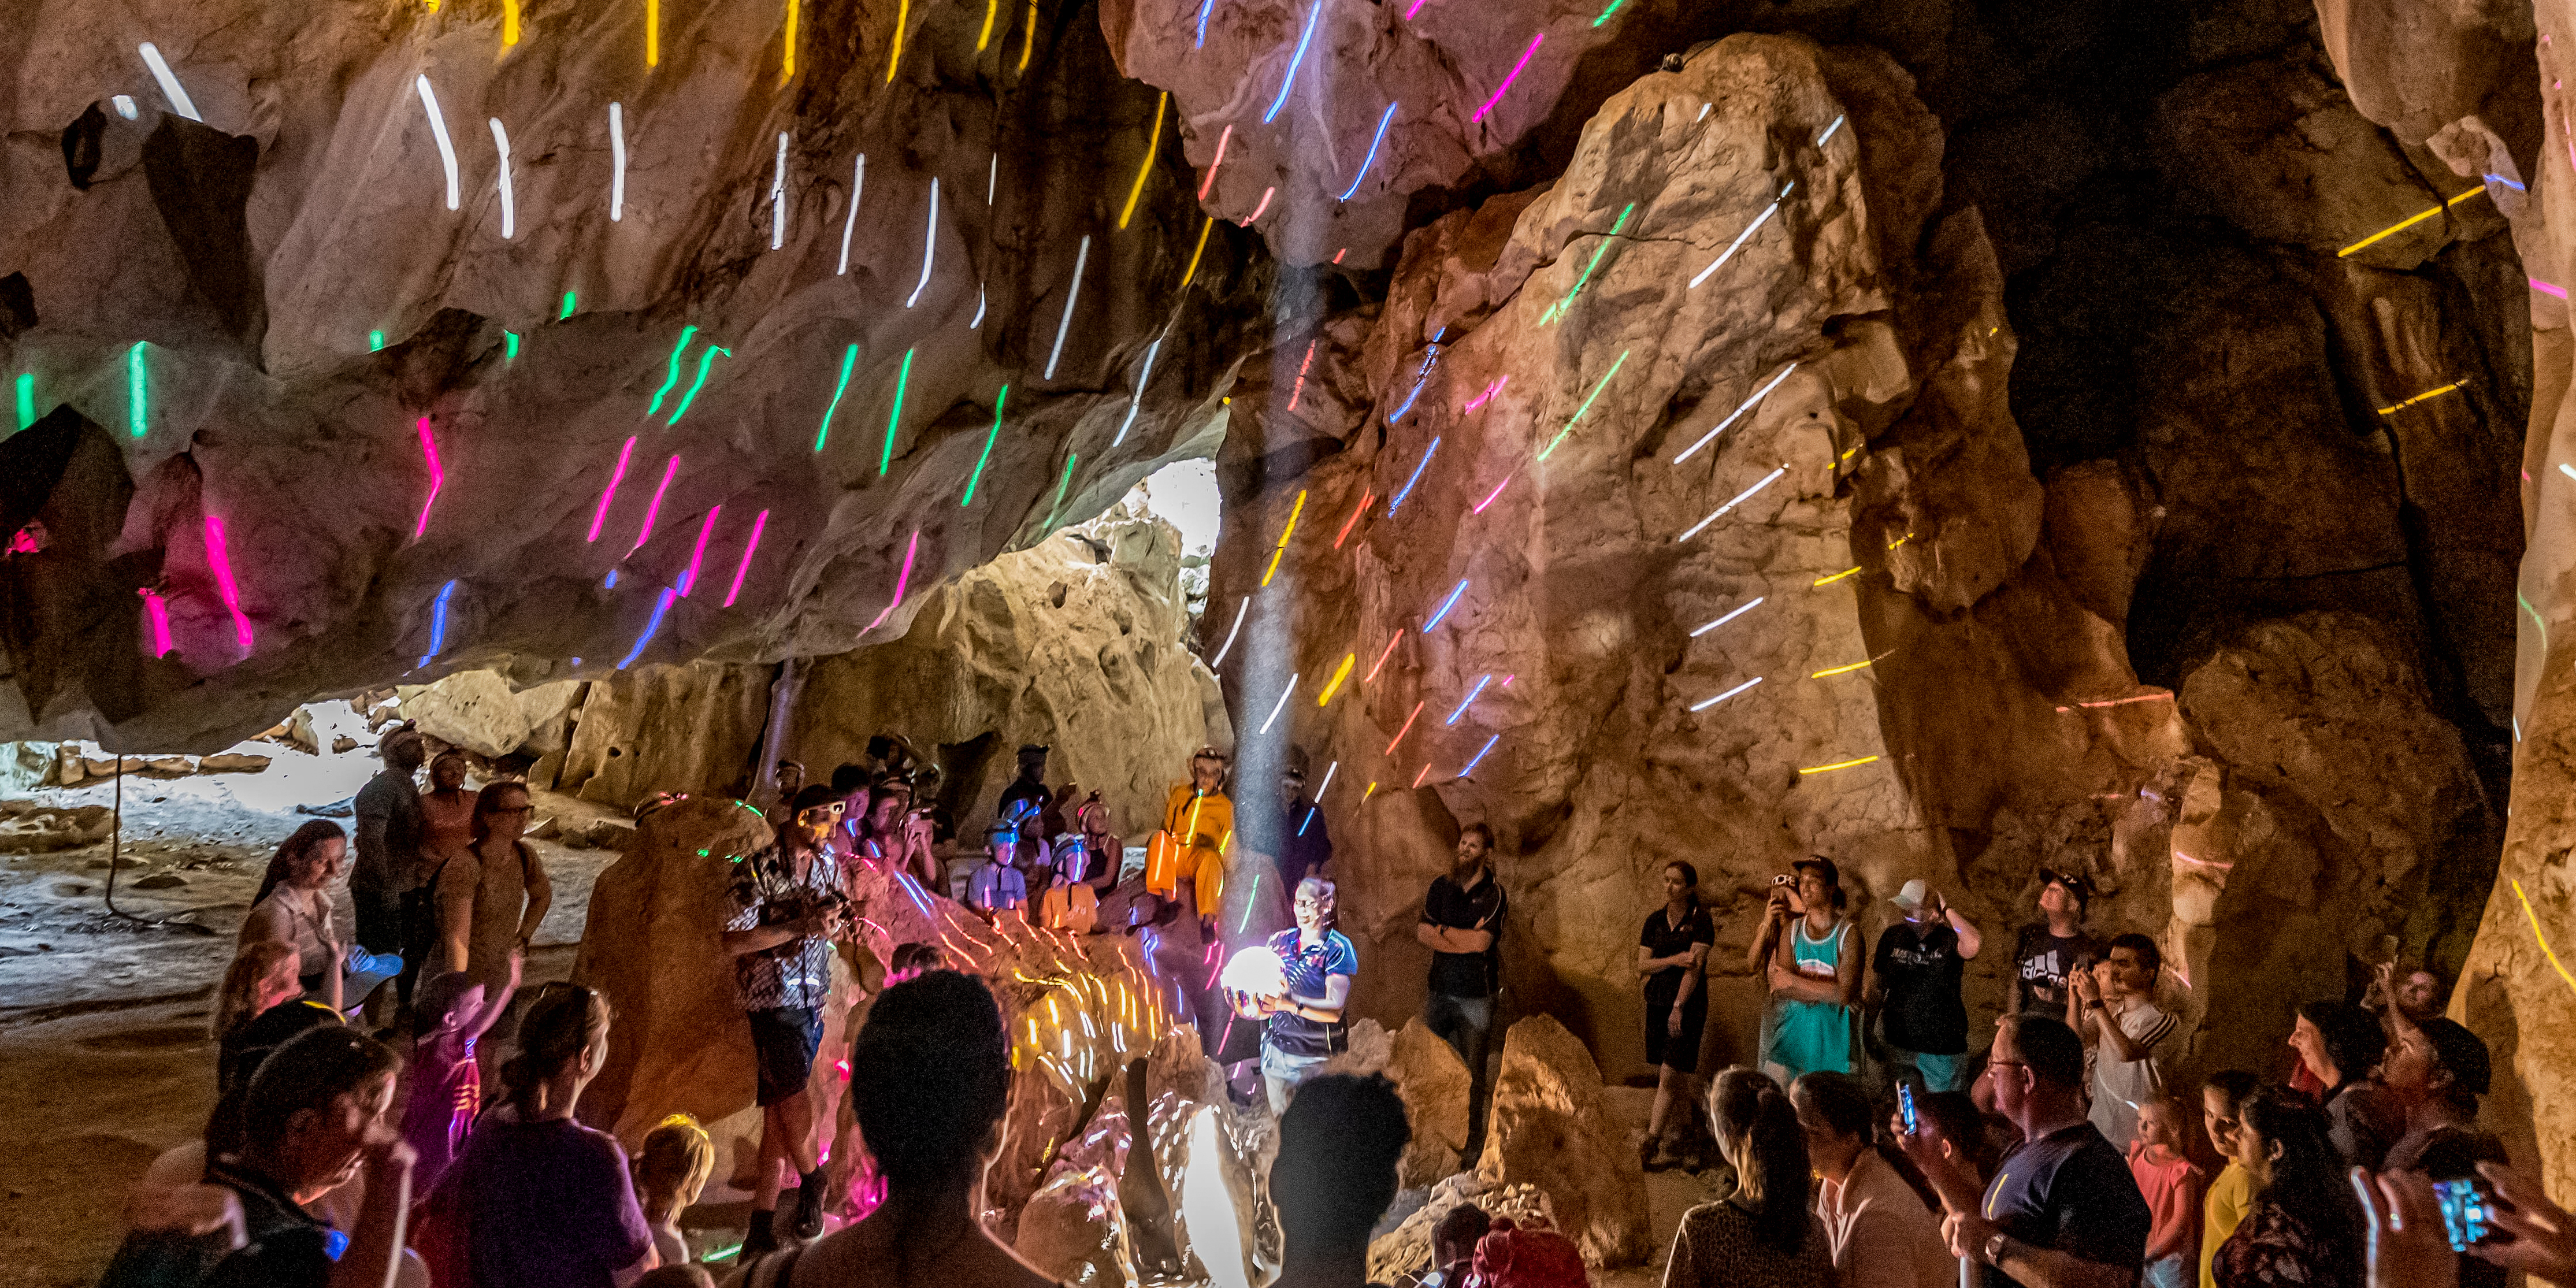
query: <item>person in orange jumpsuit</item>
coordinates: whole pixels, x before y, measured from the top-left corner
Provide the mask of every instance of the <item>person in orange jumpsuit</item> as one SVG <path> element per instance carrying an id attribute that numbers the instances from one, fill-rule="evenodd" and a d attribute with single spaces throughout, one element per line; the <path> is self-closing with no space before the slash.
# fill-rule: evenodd
<path id="1" fill-rule="evenodd" d="M 1168 798 L 1161 829 L 1149 848 L 1147 892 L 1165 900 L 1175 896 L 1181 880 L 1190 880 L 1204 934 L 1213 939 L 1228 870 L 1228 855 L 1233 834 L 1233 802 L 1222 791 L 1228 760 L 1212 747 L 1201 747 L 1191 758 L 1191 781 L 1175 787 Z"/>

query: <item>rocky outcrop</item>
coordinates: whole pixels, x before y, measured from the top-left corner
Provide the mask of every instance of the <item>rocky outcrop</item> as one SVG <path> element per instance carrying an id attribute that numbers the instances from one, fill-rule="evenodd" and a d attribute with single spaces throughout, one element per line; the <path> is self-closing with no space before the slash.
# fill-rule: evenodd
<path id="1" fill-rule="evenodd" d="M 1399 1187 L 1408 1190 L 1426 1188 L 1457 1172 L 1469 1139 L 1471 1083 L 1468 1069 L 1453 1049 L 1417 1017 L 1392 1034 L 1374 1020 L 1361 1019 L 1350 1025 L 1348 1050 L 1329 1061 L 1323 1073 L 1384 1074 L 1394 1082 L 1403 1101 L 1412 1134 L 1399 1165 Z"/>
<path id="2" fill-rule="evenodd" d="M 1625 1134 L 1601 1130 L 1612 1121 L 1598 1067 L 1581 1043 L 1552 1017 L 1540 1015 L 1514 1023 L 1506 1036 L 1489 1114 L 1486 1145 L 1475 1171 L 1487 1185 L 1528 1185 L 1545 1195 L 1558 1229 L 1577 1243 L 1588 1266 L 1613 1267 L 1639 1263 L 1651 1253 L 1644 1177 Z"/>

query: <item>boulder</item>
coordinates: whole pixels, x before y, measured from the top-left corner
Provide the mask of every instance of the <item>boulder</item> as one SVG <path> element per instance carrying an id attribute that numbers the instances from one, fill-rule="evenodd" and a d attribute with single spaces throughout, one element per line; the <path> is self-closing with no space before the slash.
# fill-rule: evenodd
<path id="1" fill-rule="evenodd" d="M 265 770 L 271 764 L 271 758 L 263 755 L 236 753 L 221 753 L 200 758 L 197 764 L 197 771 L 203 773 L 256 773 Z"/>
<path id="2" fill-rule="evenodd" d="M 1376 1021 L 1363 1018 L 1350 1024 L 1348 1050 L 1327 1063 L 1324 1073 L 1384 1074 L 1395 1082 L 1413 1134 L 1399 1166 L 1399 1187 L 1408 1190 L 1426 1188 L 1458 1171 L 1469 1135 L 1471 1080 L 1468 1069 L 1453 1049 L 1416 1016 L 1392 1036 Z"/>
<path id="3" fill-rule="evenodd" d="M 83 847 L 106 840 L 114 826 L 113 811 L 105 805 L 86 805 L 69 808 L 37 805 L 34 801 L 0 801 L 0 853 L 46 853 Z"/>
<path id="4" fill-rule="evenodd" d="M 1434 1255 L 1433 1232 L 1450 1211 L 1464 1203 L 1482 1207 L 1490 1217 L 1508 1216 L 1524 1227 L 1555 1229 L 1553 1213 L 1545 1192 L 1530 1184 L 1498 1184 L 1475 1172 L 1464 1172 L 1448 1177 L 1432 1187 L 1424 1202 L 1392 1230 L 1373 1239 L 1369 1247 L 1368 1276 L 1373 1283 L 1401 1283 L 1430 1269 Z"/>
<path id="5" fill-rule="evenodd" d="M 530 723 L 519 698 L 498 673 L 479 669 L 452 673 L 427 686 L 400 686 L 399 691 L 403 718 L 413 721 L 424 735 L 488 758 L 506 755 L 518 749 L 530 734 Z"/>
<path id="6" fill-rule="evenodd" d="M 1559 1230 L 1575 1241 L 1591 1267 L 1613 1267 L 1640 1264 L 1652 1251 L 1644 1176 L 1626 1132 L 1604 1127 L 1618 1121 L 1606 1100 L 1598 1067 L 1582 1044 L 1552 1015 L 1536 1015 L 1517 1021 L 1508 1031 L 1489 1108 L 1485 1150 L 1478 1163 L 1477 1174 L 1490 1185 L 1528 1184 L 1546 1195 Z"/>

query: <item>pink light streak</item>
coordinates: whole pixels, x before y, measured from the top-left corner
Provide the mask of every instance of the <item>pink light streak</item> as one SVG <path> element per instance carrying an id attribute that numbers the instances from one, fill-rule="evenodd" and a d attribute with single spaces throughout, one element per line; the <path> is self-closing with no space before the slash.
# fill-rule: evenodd
<path id="1" fill-rule="evenodd" d="M 872 631 L 882 625 L 903 600 L 909 575 L 913 568 L 918 546 L 919 531 L 917 527 L 912 533 L 905 558 L 900 570 L 893 600 L 869 625 L 861 634 Z"/>
<path id="2" fill-rule="evenodd" d="M 1527 64 L 1544 39 L 1545 32 L 1536 34 L 1509 74 L 1471 118 L 1471 123 L 1480 123 L 1495 106 Z"/>
<path id="3" fill-rule="evenodd" d="M 208 513 L 203 516 L 206 554 L 217 583 L 219 596 L 233 619 L 237 641 L 246 654 L 253 648 L 254 638 L 252 627 L 241 606 L 239 590 L 230 562 L 223 524 L 217 515 Z"/>
<path id="4" fill-rule="evenodd" d="M 2566 288 L 2534 278 L 2528 278 L 2529 286 L 2533 289 L 2563 300 L 2568 299 L 2570 294 Z M 2572 156 L 2570 161 L 2576 161 L 2576 156 Z"/>
<path id="5" fill-rule="evenodd" d="M 174 649 L 166 601 L 156 591 L 146 588 L 137 590 L 143 601 L 153 641 L 153 657 L 166 657 Z"/>
<path id="6" fill-rule="evenodd" d="M 1248 227 L 1260 218 L 1275 195 L 1275 185 L 1265 189 L 1263 196 L 1257 204 L 1254 212 L 1242 222 L 1242 226 Z"/>
<path id="7" fill-rule="evenodd" d="M 1396 747 L 1409 732 L 1424 707 L 1423 701 L 1418 701 L 1416 706 L 1408 716 L 1406 721 L 1388 747 L 1385 754 L 1391 758 Z"/>
<path id="8" fill-rule="evenodd" d="M 1363 500 L 1342 527 L 1333 544 L 1333 549 L 1339 550 L 1362 514 L 1374 500 L 1373 491 L 1364 490 Z"/>
<path id="9" fill-rule="evenodd" d="M 1379 672 L 1391 656 L 1393 649 L 1403 636 L 1403 632 L 1399 630 L 1390 640 L 1388 645 L 1363 681 L 1363 685 L 1374 682 Z"/>
<path id="10" fill-rule="evenodd" d="M 599 539 L 605 519 L 616 493 L 629 466 L 637 438 L 630 436 L 623 446 L 611 479 L 602 494 L 586 539 L 589 543 L 594 543 Z"/>
<path id="11" fill-rule="evenodd" d="M 429 416 L 421 416 L 417 422 L 418 435 L 431 478 L 431 487 L 416 523 L 414 540 L 418 541 L 424 534 L 436 498 L 443 488 L 444 473 L 431 430 Z"/>
<path id="12" fill-rule="evenodd" d="M 627 553 L 630 557 L 646 543 L 658 518 L 658 513 L 676 473 L 680 457 L 674 452 L 666 465 L 666 470 L 653 496 L 635 541 Z"/>
<path id="13" fill-rule="evenodd" d="M 2221 870 L 2233 870 L 2234 862 L 2203 860 L 2177 850 L 2173 850 L 2173 857 L 2188 863 Z"/>
<path id="14" fill-rule="evenodd" d="M 1426 779 L 1431 766 L 1427 761 L 1418 774 L 1412 785 L 1416 790 L 1421 787 Z"/>
<path id="15" fill-rule="evenodd" d="M 685 598 L 690 596 L 700 573 L 704 555 L 714 527 L 721 513 L 722 505 L 717 505 L 708 512 L 694 545 L 689 565 L 678 587 L 679 596 Z"/>
<path id="16" fill-rule="evenodd" d="M 1480 515 L 1496 500 L 1512 479 L 1508 476 L 1481 502 L 1472 508 L 1471 513 Z"/>
<path id="17" fill-rule="evenodd" d="M 722 606 L 731 607 L 739 596 L 746 576 L 771 511 L 763 510 L 757 515 L 754 527 Z"/>
<path id="18" fill-rule="evenodd" d="M 1507 374 L 1496 379 L 1476 398 L 1465 404 L 1461 410 L 1465 413 L 1474 413 L 1507 385 L 1509 378 Z"/>
<path id="19" fill-rule="evenodd" d="M 1302 389 L 1319 340 L 1311 340 L 1302 362 L 1292 392 L 1291 402 L 1288 406 L 1288 411 L 1295 412 L 1302 394 Z"/>
<path id="20" fill-rule="evenodd" d="M 1406 21 L 1412 21 L 1426 2 L 1426 0 L 1414 0 L 1403 16 Z"/>
<path id="21" fill-rule="evenodd" d="M 1218 170 L 1222 163 L 1231 136 L 1232 126 L 1229 122 L 1221 135 L 1219 144 L 1197 197 L 1204 202 L 1211 192 Z"/>
<path id="22" fill-rule="evenodd" d="M 1347 252 L 1347 246 L 1338 250 L 1330 262 L 1336 265 L 1341 264 Z"/>

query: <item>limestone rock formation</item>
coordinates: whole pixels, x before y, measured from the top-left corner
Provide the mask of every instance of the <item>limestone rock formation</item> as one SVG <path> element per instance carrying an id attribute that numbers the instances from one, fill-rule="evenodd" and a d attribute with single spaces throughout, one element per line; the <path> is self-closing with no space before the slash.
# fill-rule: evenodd
<path id="1" fill-rule="evenodd" d="M 1392 1034 L 1374 1020 L 1360 1019 L 1350 1026 L 1348 1050 L 1327 1063 L 1323 1073 L 1384 1074 L 1393 1080 L 1403 1101 L 1412 1135 L 1399 1166 L 1399 1186 L 1408 1190 L 1428 1187 L 1458 1171 L 1469 1135 L 1471 1080 L 1467 1067 L 1452 1048 L 1417 1017 Z"/>
<path id="2" fill-rule="evenodd" d="M 1578 1244 L 1588 1266 L 1607 1267 L 1635 1264 L 1651 1254 L 1643 1173 L 1625 1133 L 1603 1131 L 1612 1118 L 1604 1097 L 1599 1068 L 1579 1040 L 1551 1016 L 1537 1015 L 1513 1023 L 1505 1039 L 1489 1112 L 1486 1148 L 1475 1169 L 1488 1185 L 1528 1184 L 1546 1196 L 1557 1228 Z"/>

